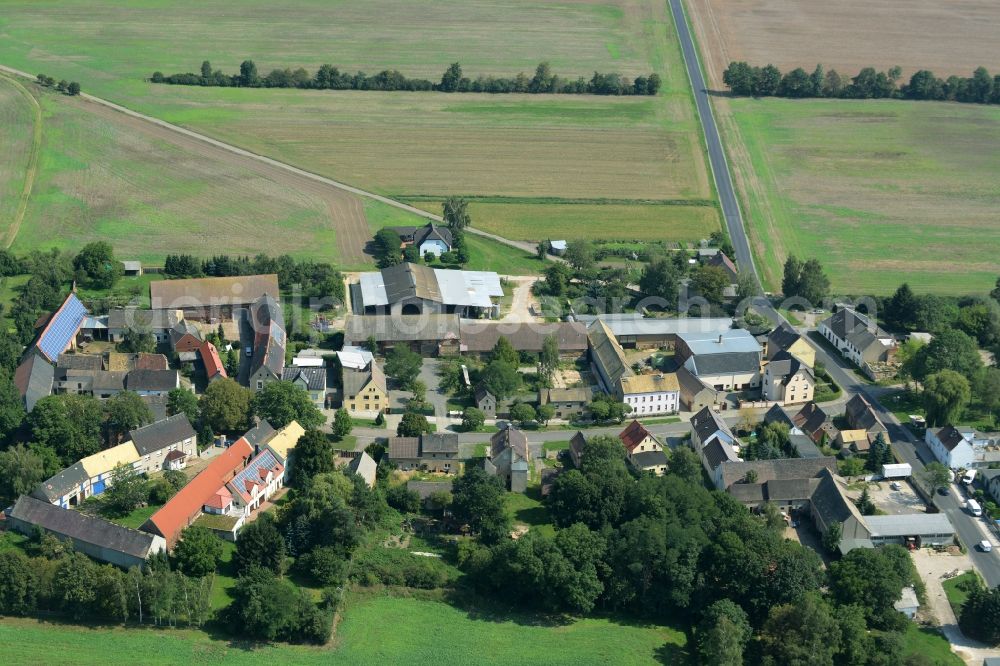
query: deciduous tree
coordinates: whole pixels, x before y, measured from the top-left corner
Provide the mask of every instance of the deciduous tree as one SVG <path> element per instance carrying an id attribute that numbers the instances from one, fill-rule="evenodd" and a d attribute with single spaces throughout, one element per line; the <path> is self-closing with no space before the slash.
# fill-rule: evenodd
<path id="1" fill-rule="evenodd" d="M 289 381 L 275 381 L 267 383 L 255 396 L 253 402 L 254 410 L 258 416 L 266 420 L 276 428 L 281 428 L 294 420 L 304 428 L 311 429 L 319 428 L 327 419 L 313 402 L 307 391 L 301 387 Z"/>

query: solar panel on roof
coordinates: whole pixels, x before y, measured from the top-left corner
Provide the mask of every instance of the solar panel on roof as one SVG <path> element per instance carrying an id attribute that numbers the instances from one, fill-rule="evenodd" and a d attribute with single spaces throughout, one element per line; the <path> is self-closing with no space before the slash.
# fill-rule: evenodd
<path id="1" fill-rule="evenodd" d="M 60 354 L 67 349 L 88 313 L 85 306 L 72 292 L 53 316 L 37 342 L 37 347 L 49 361 L 54 363 Z"/>

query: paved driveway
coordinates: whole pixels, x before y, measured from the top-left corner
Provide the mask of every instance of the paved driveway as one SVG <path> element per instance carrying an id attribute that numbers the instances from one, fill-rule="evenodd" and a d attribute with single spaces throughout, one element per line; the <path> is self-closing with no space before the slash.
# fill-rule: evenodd
<path id="1" fill-rule="evenodd" d="M 435 416 L 439 417 L 443 417 L 447 416 L 447 402 L 448 396 L 440 390 L 440 378 L 438 374 L 441 366 L 441 359 L 433 358 L 425 358 L 419 376 L 419 380 L 423 382 L 427 386 L 426 397 L 426 401 L 434 406 Z"/>

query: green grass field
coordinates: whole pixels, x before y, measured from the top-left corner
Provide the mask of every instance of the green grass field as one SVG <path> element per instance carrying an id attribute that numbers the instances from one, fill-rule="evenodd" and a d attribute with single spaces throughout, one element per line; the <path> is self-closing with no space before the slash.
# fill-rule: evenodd
<path id="1" fill-rule="evenodd" d="M 911 621 L 907 626 L 903 639 L 904 651 L 904 656 L 921 655 L 931 661 L 928 662 L 934 666 L 962 666 L 965 662 L 957 655 L 951 651 L 951 647 L 947 640 L 938 629 L 927 627 L 922 627 Z"/>
<path id="2" fill-rule="evenodd" d="M 164 631 L 149 629 L 91 628 L 8 618 L 0 621 L 0 641 L 3 645 L 4 663 L 12 665 L 51 663 L 53 654 L 72 655 L 74 665 L 106 665 L 109 654 L 131 655 L 147 664 L 209 663 L 218 664 L 258 664 L 270 661 L 291 664 L 425 664 L 431 662 L 444 666 L 468 663 L 470 646 L 475 646 L 476 663 L 501 665 L 531 661 L 553 665 L 589 663 L 622 664 L 686 663 L 685 634 L 667 627 L 625 624 L 601 619 L 583 619 L 564 625 L 547 625 L 542 617 L 515 614 L 497 618 L 481 608 L 479 613 L 468 613 L 441 602 L 383 596 L 352 596 L 334 637 L 332 647 L 320 648 L 280 645 L 260 647 L 210 638 L 206 633 L 186 630 Z"/>
<path id="3" fill-rule="evenodd" d="M 888 295 L 905 280 L 917 291 L 956 295 L 990 290 L 1000 272 L 1000 219 L 996 214 L 1000 201 L 1000 108 L 973 105 L 895 101 L 736 99 L 727 101 L 741 140 L 729 145 L 731 161 L 744 188 L 752 240 L 769 289 L 780 289 L 781 265 L 788 254 L 822 259 L 836 293 Z M 725 132 L 734 139 L 733 126 Z"/>
<path id="4" fill-rule="evenodd" d="M 279 19 L 265 0 L 249 0 L 235 13 L 222 0 L 118 3 L 111 0 L 14 1 L 6 4 L 0 22 L 0 63 L 80 81 L 87 91 L 310 170 L 385 194 L 435 196 L 462 195 L 568 198 L 615 198 L 627 203 L 597 212 L 528 206 L 488 215 L 483 227 L 521 237 L 538 219 L 567 235 L 580 223 L 585 236 L 601 222 L 625 239 L 644 238 L 651 223 L 696 239 L 719 227 L 714 208 L 651 212 L 638 202 L 649 200 L 713 200 L 689 88 L 666 4 L 617 0 L 551 5 L 519 0 L 444 0 L 419 6 L 394 0 L 294 1 L 283 4 Z M 656 98 L 398 93 L 228 89 L 153 85 L 142 80 L 154 71 L 196 71 L 205 57 L 224 71 L 234 71 L 244 58 L 253 58 L 261 69 L 304 66 L 311 71 L 326 61 L 349 71 L 397 68 L 409 75 L 437 79 L 449 62 L 461 61 L 466 75 L 531 73 L 538 62 L 547 59 L 562 77 L 590 76 L 594 71 L 620 71 L 628 77 L 657 70 L 665 84 Z"/>
<path id="5" fill-rule="evenodd" d="M 976 572 L 972 571 L 967 571 L 959 576 L 943 581 L 942 586 L 950 604 L 957 618 L 960 614 L 962 608 L 970 593 L 963 587 L 967 584 L 973 584 L 977 583 L 981 585 L 981 580 Z"/>
<path id="6" fill-rule="evenodd" d="M 492 233 L 518 240 L 537 241 L 541 229 L 547 234 L 547 239 L 570 239 L 585 238 L 601 240 L 610 238 L 639 241 L 668 240 L 690 243 L 698 241 L 719 228 L 719 215 L 714 205 L 685 205 L 622 203 L 561 203 L 542 200 L 523 202 L 516 199 L 510 201 L 471 201 L 468 210 L 476 227 Z M 409 201 L 418 208 L 440 214 L 442 202 L 433 200 Z M 630 220 L 625 230 L 615 230 L 622 220 Z"/>
<path id="7" fill-rule="evenodd" d="M 10 239 L 9 234 L 15 231 L 12 227 L 21 211 L 25 181 L 28 176 L 33 148 L 34 127 L 36 118 L 36 109 L 23 87 L 6 78 L 0 77 L 0 145 L 3 149 L 0 153 L 0 247 L 6 246 Z"/>

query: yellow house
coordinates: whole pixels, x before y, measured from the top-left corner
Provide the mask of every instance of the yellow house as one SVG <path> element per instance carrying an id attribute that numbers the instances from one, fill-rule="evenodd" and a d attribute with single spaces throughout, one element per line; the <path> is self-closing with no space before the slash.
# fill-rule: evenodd
<path id="1" fill-rule="evenodd" d="M 299 439 L 305 432 L 304 428 L 296 421 L 292 421 L 281 429 L 277 430 L 273 437 L 265 444 L 287 468 L 287 461 Z"/>
<path id="2" fill-rule="evenodd" d="M 121 464 L 134 465 L 142 459 L 132 441 L 104 450 L 80 460 L 80 464 L 89 477 L 91 493 L 95 495 L 100 493 L 110 486 L 111 475 L 115 467 Z"/>
<path id="3" fill-rule="evenodd" d="M 358 371 L 343 367 L 342 385 L 343 389 L 343 405 L 349 412 L 386 412 L 389 407 L 389 397 L 385 375 L 373 359 L 364 370 Z"/>
<path id="4" fill-rule="evenodd" d="M 804 365 L 809 368 L 815 368 L 815 350 L 806 340 L 787 323 L 783 323 L 769 334 L 766 345 L 765 360 L 771 360 L 783 351 L 796 358 Z"/>

